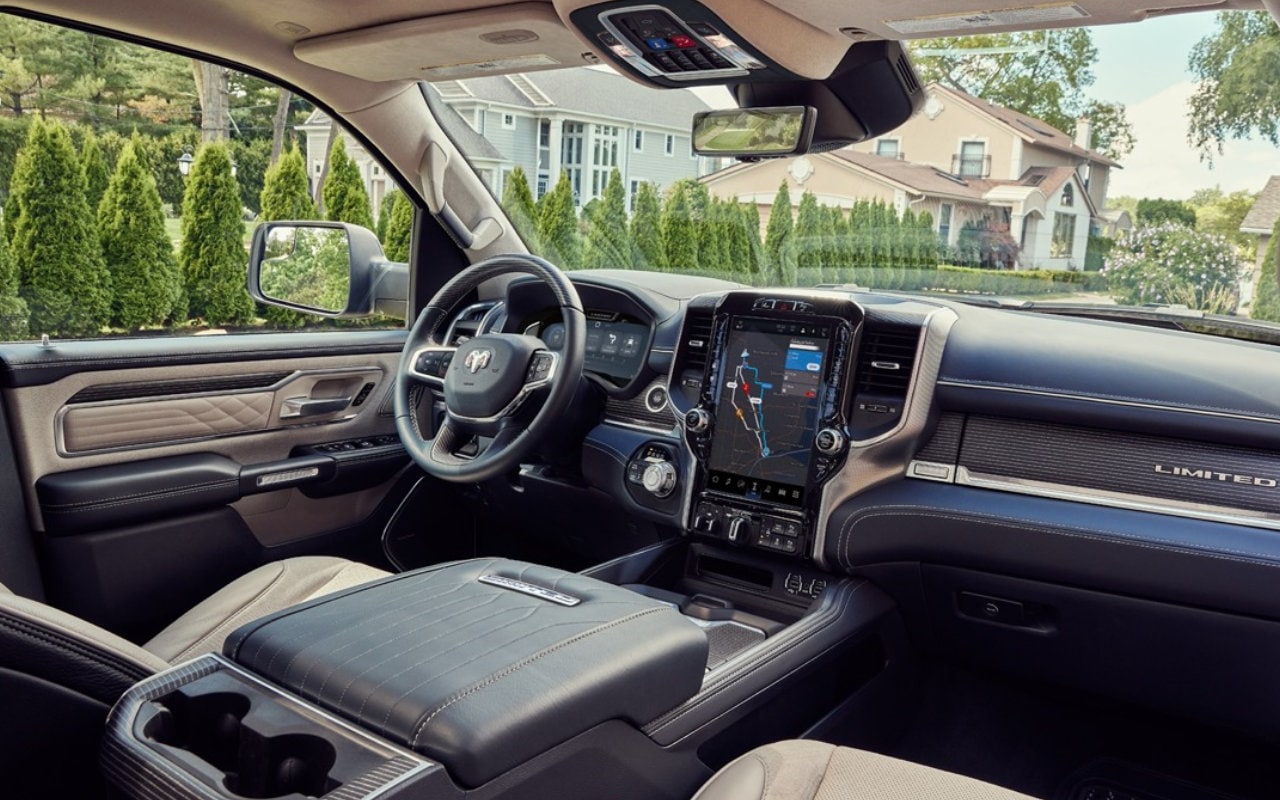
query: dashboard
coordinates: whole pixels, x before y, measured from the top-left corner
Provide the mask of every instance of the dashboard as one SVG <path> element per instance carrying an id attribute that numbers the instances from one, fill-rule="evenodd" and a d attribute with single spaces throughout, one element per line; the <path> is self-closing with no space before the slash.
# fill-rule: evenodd
<path id="1" fill-rule="evenodd" d="M 641 371 L 648 356 L 648 348 L 652 324 L 618 312 L 587 308 L 586 313 L 586 335 L 584 351 L 584 370 L 623 383 L 631 382 Z M 564 345 L 565 327 L 560 321 L 531 326 L 531 332 L 543 340 L 548 348 L 558 352 Z"/>

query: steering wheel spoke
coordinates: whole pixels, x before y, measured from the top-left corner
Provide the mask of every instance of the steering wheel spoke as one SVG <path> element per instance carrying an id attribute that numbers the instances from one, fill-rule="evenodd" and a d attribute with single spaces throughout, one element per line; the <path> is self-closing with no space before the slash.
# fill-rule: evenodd
<path id="1" fill-rule="evenodd" d="M 418 348 L 410 354 L 407 364 L 406 376 L 438 389 L 443 388 L 448 369 L 456 352 L 456 347 L 440 345 L 429 345 Z"/>
<path id="2" fill-rule="evenodd" d="M 538 349 L 533 354 L 526 372 L 523 392 L 527 394 L 537 389 L 550 384 L 555 378 L 560 362 L 559 354 L 553 351 L 545 349 Z"/>

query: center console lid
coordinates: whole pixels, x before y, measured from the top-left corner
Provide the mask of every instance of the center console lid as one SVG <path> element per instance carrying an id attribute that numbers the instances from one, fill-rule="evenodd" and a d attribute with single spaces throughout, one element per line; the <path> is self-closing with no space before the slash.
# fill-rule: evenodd
<path id="1" fill-rule="evenodd" d="M 705 633 L 666 604 L 599 580 L 546 567 L 503 559 L 476 559 L 413 571 L 288 609 L 241 628 L 226 641 L 225 655 L 257 674 L 373 732 L 444 763 L 457 782 L 472 788 L 606 719 L 621 719 L 640 727 L 699 692 L 708 655 Z"/>

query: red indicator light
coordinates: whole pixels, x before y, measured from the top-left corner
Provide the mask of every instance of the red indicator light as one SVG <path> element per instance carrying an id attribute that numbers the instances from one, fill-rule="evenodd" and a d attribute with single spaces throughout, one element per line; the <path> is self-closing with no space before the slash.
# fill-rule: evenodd
<path id="1" fill-rule="evenodd" d="M 689 49 L 697 47 L 697 42 L 690 37 L 685 35 L 678 34 L 670 37 L 670 41 L 678 48 L 685 49 Z"/>

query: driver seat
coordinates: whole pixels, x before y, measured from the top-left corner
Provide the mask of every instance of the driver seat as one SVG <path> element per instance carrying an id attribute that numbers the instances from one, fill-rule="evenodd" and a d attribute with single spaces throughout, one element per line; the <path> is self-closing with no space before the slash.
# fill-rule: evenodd
<path id="1" fill-rule="evenodd" d="M 132 684 L 172 665 L 221 648 L 226 636 L 243 624 L 293 605 L 390 575 L 383 570 L 339 558 L 310 556 L 292 558 L 264 565 L 240 577 L 192 608 L 143 645 L 135 644 L 86 621 L 35 600 L 18 596 L 0 584 L 0 673 L 29 676 L 109 706 Z"/>

